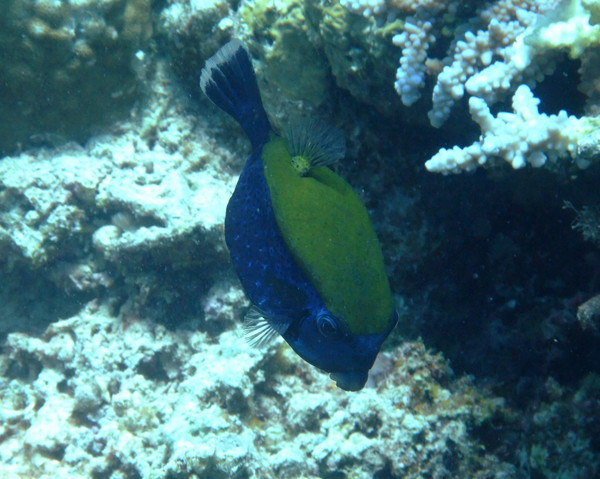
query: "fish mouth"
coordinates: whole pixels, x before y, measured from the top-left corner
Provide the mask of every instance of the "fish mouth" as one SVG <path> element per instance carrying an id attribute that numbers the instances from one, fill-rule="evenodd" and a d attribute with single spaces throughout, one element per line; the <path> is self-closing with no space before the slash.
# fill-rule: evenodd
<path id="1" fill-rule="evenodd" d="M 362 372 L 335 373 L 331 373 L 330 378 L 336 382 L 336 386 L 346 391 L 357 391 L 361 390 L 364 386 L 367 380 L 368 376 L 368 372 Z"/>

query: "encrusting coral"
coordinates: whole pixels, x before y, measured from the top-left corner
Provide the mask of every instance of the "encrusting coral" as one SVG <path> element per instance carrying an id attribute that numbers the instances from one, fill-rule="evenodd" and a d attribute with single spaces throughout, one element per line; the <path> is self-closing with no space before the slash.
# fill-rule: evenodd
<path id="1" fill-rule="evenodd" d="M 71 143 L 55 148 L 32 149 L 0 160 L 0 271 L 13 279 L 0 289 L 5 307 L 0 312 L 0 332 L 20 323 L 20 308 L 10 302 L 12 288 L 21 289 L 20 278 L 31 288 L 38 290 L 41 303 L 54 295 L 58 303 L 57 311 L 68 312 L 59 305 L 96 296 L 125 287 L 127 299 L 117 300 L 115 307 L 128 317 L 166 313 L 175 298 L 205 289 L 227 260 L 221 234 L 226 203 L 234 184 L 227 165 L 230 155 L 226 149 L 211 142 L 198 141 L 199 133 L 193 133 L 196 118 L 184 113 L 184 106 L 176 91 L 165 89 L 173 81 L 162 63 L 153 74 L 152 93 L 132 121 L 120 123 L 121 134 L 96 137 L 84 147 Z M 182 289 L 179 284 L 189 274 L 204 278 Z M 178 310 L 167 314 L 173 320 L 180 315 Z M 36 308 L 27 308 L 31 316 Z"/>
<path id="2" fill-rule="evenodd" d="M 183 329 L 171 331 L 156 323 L 136 320 L 125 324 L 93 301 L 76 316 L 52 324 L 40 339 L 18 333 L 10 334 L 0 361 L 0 459 L 0 474 L 16 478 L 49 475 L 66 478 L 102 476 L 151 478 L 188 477 L 318 478 L 328 474 L 343 474 L 349 477 L 368 478 L 378 474 L 415 479 L 428 475 L 435 477 L 477 477 L 485 469 L 485 478 L 519 477 L 515 467 L 486 452 L 479 453 L 469 431 L 483 427 L 502 416 L 513 415 L 501 399 L 480 393 L 467 378 L 457 379 L 440 357 L 427 352 L 421 343 L 406 343 L 403 347 L 382 356 L 365 391 L 350 396 L 328 384 L 329 379 L 304 363 L 280 342 L 261 352 L 249 346 L 232 320 L 237 308 L 243 305 L 243 294 L 238 288 L 213 290 L 202 302 L 207 320 L 215 314 L 215 305 L 228 330 L 210 333 L 202 321 L 194 332 Z"/>
<path id="3" fill-rule="evenodd" d="M 10 152 L 18 150 L 19 145 L 57 144 L 70 140 L 85 140 L 97 125 L 105 125 L 126 114 L 139 94 L 136 66 L 141 66 L 144 49 L 153 32 L 151 20 L 151 0 L 116 0 L 104 1 L 90 0 L 68 1 L 42 0 L 9 0 L 3 3 L 0 19 L 0 108 L 0 152 Z"/>

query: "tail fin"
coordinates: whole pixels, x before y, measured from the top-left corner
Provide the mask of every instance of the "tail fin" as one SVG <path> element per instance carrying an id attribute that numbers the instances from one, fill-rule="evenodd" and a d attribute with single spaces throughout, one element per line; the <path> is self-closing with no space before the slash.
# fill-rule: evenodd
<path id="1" fill-rule="evenodd" d="M 203 91 L 213 103 L 233 117 L 243 128 L 250 140 L 254 149 L 260 148 L 267 142 L 271 127 L 262 103 L 254 71 L 248 53 L 242 43 L 237 40 L 232 40 L 225 45 L 207 61 L 201 73 L 200 80 L 200 86 Z"/>

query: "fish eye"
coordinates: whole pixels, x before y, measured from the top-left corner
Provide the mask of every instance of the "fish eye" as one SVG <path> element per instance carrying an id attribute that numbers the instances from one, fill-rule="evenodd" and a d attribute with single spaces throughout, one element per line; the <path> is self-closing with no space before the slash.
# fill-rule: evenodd
<path id="1" fill-rule="evenodd" d="M 318 317 L 317 321 L 317 325 L 318 329 L 322 336 L 326 337 L 330 337 L 334 336 L 338 334 L 339 328 L 337 323 L 334 318 L 327 314 L 323 314 Z"/>

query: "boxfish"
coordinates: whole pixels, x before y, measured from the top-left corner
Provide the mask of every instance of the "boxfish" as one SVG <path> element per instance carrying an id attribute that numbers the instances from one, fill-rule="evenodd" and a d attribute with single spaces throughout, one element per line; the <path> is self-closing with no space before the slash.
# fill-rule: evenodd
<path id="1" fill-rule="evenodd" d="M 207 61 L 200 75 L 200 88 L 209 99 L 238 122 L 250 140 L 251 150 L 226 209 L 225 238 L 234 269 L 252 305 L 244 319 L 244 329 L 251 344 L 261 345 L 279 334 L 302 359 L 327 373 L 340 389 L 355 391 L 362 389 L 381 346 L 396 324 L 397 316 L 379 242 L 364 205 L 351 186 L 329 167 L 345 155 L 345 145 L 342 133 L 320 120 L 291 121 L 282 134 L 278 134 L 271 125 L 263 106 L 253 66 L 245 46 L 239 40 L 231 40 Z"/>

